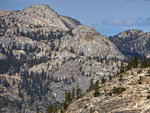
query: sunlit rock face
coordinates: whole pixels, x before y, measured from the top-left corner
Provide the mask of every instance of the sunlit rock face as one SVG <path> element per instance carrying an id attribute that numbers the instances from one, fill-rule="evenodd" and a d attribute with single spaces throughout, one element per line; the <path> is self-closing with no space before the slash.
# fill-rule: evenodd
<path id="1" fill-rule="evenodd" d="M 64 99 L 65 91 L 70 90 L 70 92 L 74 86 L 75 89 L 78 85 L 84 93 L 88 89 L 90 85 L 90 81 L 92 78 L 101 82 L 102 77 L 107 79 L 112 76 L 117 72 L 120 67 L 120 63 L 125 57 L 118 51 L 117 47 L 106 38 L 98 33 L 90 27 L 82 25 L 80 22 L 72 18 L 59 15 L 47 6 L 45 5 L 34 5 L 19 11 L 15 11 L 5 12 L 0 18 L 0 86 L 0 99 L 5 103 L 1 103 L 2 108 L 1 111 L 10 112 L 23 112 L 27 113 L 39 111 L 44 113 L 46 108 L 49 104 L 54 104 L 58 107 Z M 6 105 L 6 100 L 8 101 Z"/>

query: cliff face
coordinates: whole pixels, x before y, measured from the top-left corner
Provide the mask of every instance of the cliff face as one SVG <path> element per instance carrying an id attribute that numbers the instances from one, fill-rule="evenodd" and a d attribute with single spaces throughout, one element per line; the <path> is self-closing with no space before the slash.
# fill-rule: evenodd
<path id="1" fill-rule="evenodd" d="M 99 92 L 100 90 L 100 94 L 98 97 L 94 97 L 93 95 L 94 91 L 89 92 L 85 94 L 85 96 L 71 103 L 67 109 L 66 113 L 112 113 L 149 113 L 150 111 L 150 87 L 149 89 L 150 81 L 150 68 L 140 69 L 138 68 L 127 71 L 128 72 L 124 73 L 118 75 L 114 78 L 101 85 L 100 84 Z"/>
<path id="2" fill-rule="evenodd" d="M 136 56 L 141 57 L 150 57 L 150 34 L 149 32 L 145 33 L 139 30 L 128 30 L 124 32 L 122 32 L 112 37 L 109 37 L 109 38 L 118 48 L 126 57 Z"/>
<path id="3" fill-rule="evenodd" d="M 64 99 L 64 95 L 66 90 L 72 90 L 73 86 L 75 89 L 78 85 L 84 92 L 89 88 L 91 78 L 101 81 L 102 76 L 103 77 L 107 78 L 114 75 L 117 72 L 124 57 L 118 50 L 116 46 L 103 36 L 99 34 L 93 29 L 83 25 L 78 21 L 69 17 L 61 16 L 45 5 L 34 5 L 19 11 L 13 11 L 4 15 L 0 17 L 0 73 L 0 99 L 5 103 L 1 103 L 2 108 L 0 110 L 7 112 L 23 112 L 27 113 L 31 112 L 35 112 L 39 109 L 43 113 L 49 104 L 55 104 L 57 107 Z"/>

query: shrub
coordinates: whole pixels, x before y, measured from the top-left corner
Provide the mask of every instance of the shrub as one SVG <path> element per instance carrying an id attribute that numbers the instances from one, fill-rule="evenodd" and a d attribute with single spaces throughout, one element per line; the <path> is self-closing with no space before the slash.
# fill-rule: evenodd
<path id="1" fill-rule="evenodd" d="M 142 84 L 142 78 L 141 75 L 138 81 L 139 84 Z"/>
<path id="2" fill-rule="evenodd" d="M 139 79 L 138 84 L 142 84 L 142 81 L 140 80 Z"/>
<path id="3" fill-rule="evenodd" d="M 123 79 L 121 76 L 119 79 L 120 82 L 124 80 Z"/>
<path id="4" fill-rule="evenodd" d="M 106 80 L 103 76 L 101 80 L 102 84 L 106 82 Z"/>
<path id="5" fill-rule="evenodd" d="M 148 94 L 147 99 L 150 99 L 150 95 L 149 96 Z"/>
<path id="6" fill-rule="evenodd" d="M 150 75 L 146 75 L 144 76 L 150 77 Z"/>
<path id="7" fill-rule="evenodd" d="M 127 90 L 123 87 L 118 87 L 113 89 L 106 95 L 111 96 L 113 95 L 111 94 L 117 94 L 117 95 L 121 94 L 125 91 Z"/>
<path id="8" fill-rule="evenodd" d="M 143 71 L 141 70 L 140 70 L 136 73 L 141 73 Z"/>
<path id="9" fill-rule="evenodd" d="M 46 113 L 53 113 L 54 111 L 54 105 L 50 105 L 48 106 L 46 111 L 48 112 Z"/>
<path id="10" fill-rule="evenodd" d="M 110 92 L 109 91 L 108 96 L 112 96 L 112 92 Z"/>
<path id="11" fill-rule="evenodd" d="M 119 88 L 114 88 L 112 91 L 113 94 L 117 94 L 117 95 L 122 93 L 122 92 L 126 91 L 126 89 L 122 87 L 117 87 Z"/>

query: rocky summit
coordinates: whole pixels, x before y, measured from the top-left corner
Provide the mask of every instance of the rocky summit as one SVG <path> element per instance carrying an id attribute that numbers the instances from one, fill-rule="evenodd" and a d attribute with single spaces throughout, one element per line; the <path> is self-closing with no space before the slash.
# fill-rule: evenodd
<path id="1" fill-rule="evenodd" d="M 121 61 L 125 58 L 118 50 L 116 46 L 106 38 L 98 33 L 93 29 L 87 26 L 82 25 L 79 21 L 69 17 L 59 15 L 48 6 L 46 5 L 34 5 L 19 11 L 1 11 L 0 20 L 0 102 L 0 112 L 17 113 L 15 112 L 30 113 L 34 113 L 38 111 L 43 112 L 46 110 L 48 105 L 53 104 L 57 107 L 64 99 L 65 95 L 65 91 L 70 91 L 74 88 L 80 87 L 84 93 L 89 87 L 91 78 L 101 81 L 102 78 L 108 79 L 116 74 L 121 65 Z"/>
<path id="2" fill-rule="evenodd" d="M 139 58 L 144 57 L 145 57 L 149 58 L 150 56 L 150 33 L 148 32 L 144 33 L 144 32 L 140 30 L 136 30 L 132 29 L 133 30 L 128 30 L 120 33 L 114 36 L 109 37 L 109 38 L 118 48 L 125 56 L 129 58 L 129 57 L 134 56 L 138 56 Z"/>

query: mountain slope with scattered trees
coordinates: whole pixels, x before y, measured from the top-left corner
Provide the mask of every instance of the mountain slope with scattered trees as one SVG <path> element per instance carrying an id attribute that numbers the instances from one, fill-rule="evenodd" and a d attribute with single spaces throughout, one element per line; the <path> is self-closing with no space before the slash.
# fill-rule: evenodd
<path id="1" fill-rule="evenodd" d="M 150 60 L 145 62 L 145 60 L 143 63 L 143 59 L 139 62 L 137 61 L 137 57 L 132 57 L 134 58 L 131 58 L 128 64 L 121 66 L 123 67 L 120 71 L 115 77 L 111 78 L 104 83 L 100 85 L 94 85 L 91 81 L 91 87 L 93 87 L 93 89 L 89 89 L 88 91 L 82 98 L 72 101 L 66 109 L 63 109 L 65 113 L 109 113 L 107 112 L 116 113 L 149 113 L 150 111 L 150 87 L 149 89 L 150 81 Z M 100 87 L 98 89 L 98 91 L 96 87 Z M 137 65 L 134 64 L 138 63 L 137 64 Z"/>
<path id="2" fill-rule="evenodd" d="M 69 17 L 59 15 L 48 6 L 46 5 L 33 5 L 19 11 L 0 11 L 4 13 L 0 17 L 0 100 L 7 100 L 7 105 L 5 102 L 1 104 L 0 112 L 17 113 L 15 112 L 34 113 L 38 111 L 43 112 L 48 111 L 54 108 L 58 108 L 65 99 L 65 94 L 72 91 L 73 89 L 79 93 L 76 94 L 78 98 L 82 95 L 81 91 L 84 93 L 90 86 L 90 81 L 92 77 L 95 80 L 103 81 L 103 78 L 107 78 L 111 77 L 116 74 L 121 65 L 121 61 L 125 58 L 118 50 L 116 46 L 105 37 L 100 34 L 93 29 L 87 26 L 83 25 L 78 21 Z M 70 97 L 68 97 L 66 104 L 68 104 L 70 100 Z"/>
<path id="3" fill-rule="evenodd" d="M 123 32 L 122 32 L 114 36 L 109 37 L 109 38 L 118 48 L 127 58 L 130 58 L 132 56 L 137 56 L 138 58 L 145 57 L 147 58 L 150 57 L 150 33 L 148 32 L 146 32 L 146 33 L 140 30 L 128 30 Z"/>

